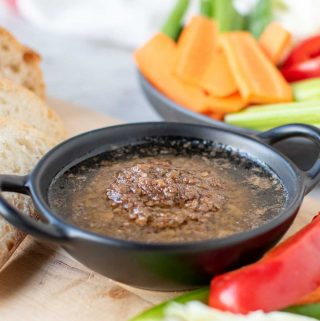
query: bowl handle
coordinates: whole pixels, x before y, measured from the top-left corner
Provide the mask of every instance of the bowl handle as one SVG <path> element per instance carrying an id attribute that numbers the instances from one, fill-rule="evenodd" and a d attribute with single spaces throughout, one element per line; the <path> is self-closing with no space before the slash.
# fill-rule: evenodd
<path id="1" fill-rule="evenodd" d="M 52 241 L 64 243 L 68 238 L 66 232 L 59 226 L 51 222 L 49 223 L 45 223 L 34 219 L 20 212 L 6 201 L 4 197 L 0 194 L 0 215 L 4 217 L 11 224 L 21 230 L 35 237 L 43 239 L 48 241 Z M 14 192 L 29 195 L 29 189 L 27 186 L 28 176 L 0 175 L 0 192 Z"/>
<path id="2" fill-rule="evenodd" d="M 315 186 L 320 180 L 320 131 L 317 127 L 301 124 L 290 124 L 271 129 L 271 130 L 259 134 L 256 136 L 268 144 L 272 145 L 277 142 L 284 140 L 288 138 L 299 137 L 307 138 L 313 142 L 317 145 L 319 151 L 317 159 L 313 165 L 310 169 L 306 171 L 302 171 L 305 178 L 305 194 L 309 193 Z M 305 156 L 308 157 L 308 155 Z"/>

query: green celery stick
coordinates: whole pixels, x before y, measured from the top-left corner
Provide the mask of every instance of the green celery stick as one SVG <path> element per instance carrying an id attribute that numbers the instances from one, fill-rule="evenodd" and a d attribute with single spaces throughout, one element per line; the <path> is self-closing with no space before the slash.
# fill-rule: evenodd
<path id="1" fill-rule="evenodd" d="M 244 23 L 245 19 L 235 8 L 233 4 L 233 0 L 212 0 L 212 9 L 214 13 L 213 18 L 217 21 L 219 28 L 220 32 L 223 32 L 235 30 L 242 30 L 244 27 Z"/>
<path id="2" fill-rule="evenodd" d="M 179 35 L 181 30 L 182 20 L 189 5 L 189 0 L 178 0 L 175 6 L 171 12 L 167 20 L 163 26 L 161 31 L 168 36 L 174 40 L 176 40 L 177 39 Z"/>
<path id="3" fill-rule="evenodd" d="M 269 111 L 271 112 L 275 112 L 283 110 L 285 110 L 289 111 L 295 109 L 310 109 L 314 108 L 317 109 L 320 105 L 320 99 L 319 101 L 315 101 L 297 102 L 282 103 L 263 105 L 257 105 L 251 106 L 243 112 L 249 113 L 254 112 L 261 112 L 261 111 L 265 112 Z"/>
<path id="4" fill-rule="evenodd" d="M 201 15 L 209 17 L 212 17 L 212 1 L 210 0 L 201 0 L 200 3 L 200 11 Z"/>
<path id="5" fill-rule="evenodd" d="M 289 8 L 287 4 L 284 0 L 272 0 L 272 4 L 273 10 L 277 10 L 279 12 L 285 12 L 289 10 Z"/>
<path id="6" fill-rule="evenodd" d="M 273 127 L 278 126 L 285 124 L 292 123 L 298 123 L 315 124 L 320 123 L 320 103 L 317 104 L 317 106 L 308 107 L 304 106 L 306 103 L 292 103 L 292 107 L 290 109 L 286 104 L 282 109 L 280 103 L 277 109 L 273 106 L 269 107 L 255 107 L 255 110 L 250 110 L 237 113 L 233 113 L 226 115 L 225 120 L 226 123 L 242 127 L 259 130 Z"/>
<path id="7" fill-rule="evenodd" d="M 310 79 L 297 82 L 293 83 L 292 86 L 294 99 L 297 101 L 310 101 L 319 100 L 320 102 L 320 78 L 312 78 L 314 79 Z"/>
<path id="8" fill-rule="evenodd" d="M 216 19 L 216 0 L 210 0 L 211 4 L 211 17 L 214 19 Z"/>
<path id="9" fill-rule="evenodd" d="M 267 25 L 272 21 L 273 17 L 273 9 L 272 0 L 258 0 L 258 1 L 255 7 L 249 15 L 248 14 L 247 21 L 247 29 L 257 38 L 258 38 Z"/>
<path id="10" fill-rule="evenodd" d="M 320 122 L 320 116 L 315 115 L 313 111 L 308 113 L 304 112 L 290 112 L 289 116 L 287 111 L 283 111 L 278 113 L 252 113 L 244 115 L 227 115 L 225 119 L 226 123 L 242 127 L 253 129 L 269 128 L 278 126 L 290 123 L 301 123 L 312 124 Z M 320 115 L 320 107 L 317 112 Z"/>
<path id="11" fill-rule="evenodd" d="M 293 306 L 287 308 L 283 310 L 283 311 L 306 316 L 314 318 L 318 320 L 320 320 L 320 303 L 315 303 L 313 304 L 309 304 Z"/>
<path id="12" fill-rule="evenodd" d="M 129 321 L 162 321 L 164 317 L 164 314 L 165 310 L 171 302 L 182 303 L 180 304 L 186 303 L 190 301 L 200 301 L 207 304 L 209 292 L 209 288 L 201 288 L 201 289 L 189 292 L 183 295 L 171 300 L 167 301 L 148 310 L 140 314 L 134 318 Z"/>

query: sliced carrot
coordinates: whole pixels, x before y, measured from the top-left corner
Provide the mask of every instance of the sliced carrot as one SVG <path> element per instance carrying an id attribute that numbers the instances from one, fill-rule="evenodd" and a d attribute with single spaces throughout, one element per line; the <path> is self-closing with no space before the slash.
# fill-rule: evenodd
<path id="1" fill-rule="evenodd" d="M 231 33 L 226 33 L 221 36 L 221 45 L 226 55 L 233 75 L 235 79 L 240 92 L 241 96 L 250 103 L 263 103 L 284 102 L 292 100 L 292 95 L 291 88 L 279 71 L 270 61 L 263 52 L 256 41 L 250 33 L 246 32 L 233 32 Z"/>
<path id="2" fill-rule="evenodd" d="M 213 113 L 219 114 L 223 114 L 223 115 L 227 113 L 237 112 L 246 107 L 247 103 L 247 101 L 240 96 L 238 92 L 234 94 L 227 97 L 221 98 L 220 98 L 212 96 L 208 96 L 206 101 L 209 111 Z"/>
<path id="3" fill-rule="evenodd" d="M 284 28 L 277 22 L 271 22 L 266 28 L 261 35 L 259 39 L 259 44 L 265 53 L 274 64 L 278 65 L 281 61 L 284 55 L 288 50 L 291 44 L 292 38 L 291 33 Z"/>
<path id="4" fill-rule="evenodd" d="M 170 38 L 162 33 L 156 35 L 142 47 L 135 52 L 135 59 L 139 69 L 144 76 L 161 92 L 169 98 L 182 106 L 197 112 L 204 112 L 208 109 L 206 105 L 206 95 L 198 88 L 184 83 L 172 74 L 173 67 L 176 61 L 177 53 L 176 43 Z"/>
<path id="5" fill-rule="evenodd" d="M 235 93 L 238 91 L 237 85 L 233 76 L 231 72 L 229 64 L 226 57 L 224 53 L 221 49 L 217 47 L 214 51 L 211 61 L 206 70 L 201 80 L 200 85 L 206 91 L 214 96 L 219 97 L 225 97 Z"/>
<path id="6" fill-rule="evenodd" d="M 237 92 L 237 86 L 229 67 L 228 62 L 223 52 L 218 45 L 218 35 L 216 23 L 212 20 L 202 16 L 195 16 L 183 30 L 178 42 L 178 52 L 176 65 L 174 71 L 177 76 L 184 81 L 189 84 L 200 87 L 209 93 L 217 97 L 225 97 Z"/>
<path id="7" fill-rule="evenodd" d="M 187 83 L 193 85 L 199 85 L 206 70 L 212 59 L 213 53 L 217 45 L 217 26 L 213 20 L 203 16 L 194 16 L 189 23 L 183 30 L 178 41 L 178 51 L 175 69 L 174 72 L 178 77 Z"/>
<path id="8" fill-rule="evenodd" d="M 302 305 L 316 303 L 320 303 L 320 287 L 317 288 L 317 289 L 310 293 L 304 296 L 296 302 L 295 301 L 295 305 Z"/>
<path id="9" fill-rule="evenodd" d="M 212 118 L 219 121 L 222 121 L 224 117 L 224 114 L 215 113 L 211 112 L 204 112 L 203 114 L 208 117 Z"/>

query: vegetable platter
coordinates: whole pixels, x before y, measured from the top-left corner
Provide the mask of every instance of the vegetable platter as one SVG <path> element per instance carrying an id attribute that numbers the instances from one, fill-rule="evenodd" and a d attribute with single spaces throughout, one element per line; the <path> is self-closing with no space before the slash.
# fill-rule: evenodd
<path id="1" fill-rule="evenodd" d="M 152 308 L 135 317 L 132 321 L 230 321 L 270 320 L 279 321 L 305 321 L 320 320 L 320 263 L 318 259 L 320 252 L 320 238 L 318 237 L 320 228 L 320 212 L 303 228 L 265 254 L 261 259 L 254 263 L 233 271 L 212 278 L 210 287 L 199 289 L 170 300 Z"/>
<path id="2" fill-rule="evenodd" d="M 142 84 L 147 96 L 158 112 L 167 119 L 199 122 L 241 128 L 247 131 L 263 131 L 283 124 L 299 122 L 320 126 L 320 34 L 313 34 L 308 38 L 295 42 L 291 33 L 283 25 L 273 20 L 276 11 L 287 10 L 283 1 L 259 0 L 255 1 L 255 6 L 245 12 L 239 12 L 235 1 L 204 0 L 199 2 L 199 10 L 189 19 L 184 19 L 189 4 L 189 0 L 178 0 L 161 31 L 135 51 L 134 57 L 141 76 Z"/>

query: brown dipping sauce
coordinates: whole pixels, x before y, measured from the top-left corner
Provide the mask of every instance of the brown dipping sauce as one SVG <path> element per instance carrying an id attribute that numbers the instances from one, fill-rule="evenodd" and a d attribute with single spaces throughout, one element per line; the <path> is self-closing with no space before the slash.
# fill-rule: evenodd
<path id="1" fill-rule="evenodd" d="M 281 210 L 286 200 L 286 191 L 277 177 L 265 166 L 223 145 L 205 141 L 182 139 L 167 137 L 160 140 L 148 139 L 151 141 L 139 146 L 124 147 L 83 161 L 58 176 L 51 185 L 49 191 L 49 202 L 52 209 L 58 214 L 77 226 L 96 233 L 120 239 L 158 243 L 194 241 L 224 237 L 261 226 L 276 216 Z"/>

